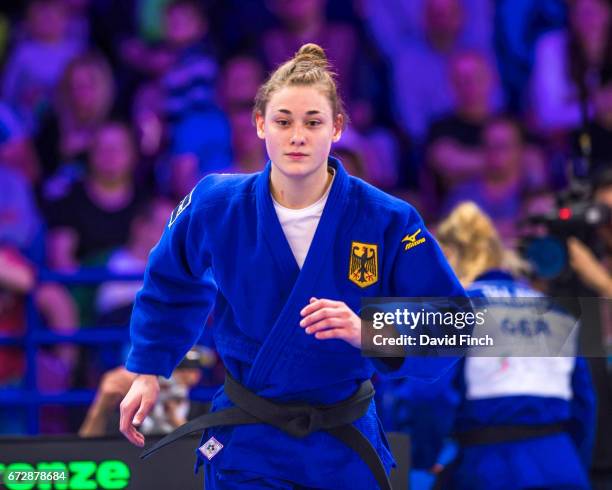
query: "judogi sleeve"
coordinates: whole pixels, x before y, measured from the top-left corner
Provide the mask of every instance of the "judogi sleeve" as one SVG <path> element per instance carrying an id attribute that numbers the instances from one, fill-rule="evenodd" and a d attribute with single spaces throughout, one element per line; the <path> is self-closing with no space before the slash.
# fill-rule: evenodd
<path id="1" fill-rule="evenodd" d="M 205 211 L 198 201 L 202 191 L 200 183 L 174 210 L 159 242 L 151 251 L 145 273 L 143 286 L 137 295 L 132 315 L 130 329 L 132 345 L 126 364 L 127 369 L 136 373 L 161 375 L 169 377 L 176 366 L 198 339 L 214 302 L 216 287 L 212 274 L 210 253 L 202 215 Z"/>
<path id="2" fill-rule="evenodd" d="M 596 403 L 595 394 L 590 371 L 587 361 L 581 357 L 577 357 L 572 377 L 572 386 L 573 396 L 571 402 L 571 412 L 568 427 L 568 431 L 577 449 L 583 463 L 587 469 L 590 467 L 595 438 L 596 414 Z"/>
<path id="3" fill-rule="evenodd" d="M 466 293 L 444 256 L 438 244 L 425 226 L 421 218 L 414 208 L 410 207 L 403 215 L 394 234 L 396 242 L 395 256 L 392 268 L 392 295 L 398 297 L 424 297 L 467 298 Z M 458 357 L 414 357 L 408 352 L 406 358 L 385 358 L 373 359 L 375 367 L 380 373 L 388 377 L 397 377 L 410 376 L 433 382 L 443 374 L 457 361 Z"/>

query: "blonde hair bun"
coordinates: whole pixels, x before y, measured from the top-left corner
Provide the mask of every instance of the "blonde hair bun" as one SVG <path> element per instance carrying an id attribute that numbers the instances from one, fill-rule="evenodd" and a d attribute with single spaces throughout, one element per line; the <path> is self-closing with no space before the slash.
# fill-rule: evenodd
<path id="1" fill-rule="evenodd" d="M 315 43 L 308 43 L 303 45 L 294 56 L 276 69 L 259 89 L 256 95 L 253 113 L 253 122 L 257 119 L 258 115 L 265 115 L 266 107 L 273 93 L 287 86 L 316 86 L 329 101 L 331 106 L 333 116 L 341 115 L 343 127 L 348 119 L 341 97 L 338 91 L 335 79 L 336 75 L 333 71 L 323 48 Z"/>
<path id="2" fill-rule="evenodd" d="M 327 64 L 328 59 L 323 48 L 315 43 L 308 43 L 301 46 L 301 47 L 295 55 L 294 59 L 297 61 L 306 59 L 314 61 L 318 61 L 322 63 Z"/>

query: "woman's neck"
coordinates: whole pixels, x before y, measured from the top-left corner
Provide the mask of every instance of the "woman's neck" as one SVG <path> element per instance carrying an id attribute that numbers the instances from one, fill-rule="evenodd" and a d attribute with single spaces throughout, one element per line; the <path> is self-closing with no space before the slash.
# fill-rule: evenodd
<path id="1" fill-rule="evenodd" d="M 114 182 L 104 182 L 97 180 L 91 179 L 86 182 L 85 188 L 88 195 L 93 202 L 101 209 L 111 212 L 122 209 L 130 202 L 133 196 L 133 189 L 131 181 L 125 180 Z"/>
<path id="2" fill-rule="evenodd" d="M 284 207 L 291 209 L 302 209 L 315 203 L 324 195 L 332 181 L 333 175 L 329 173 L 326 166 L 313 174 L 301 177 L 290 177 L 284 174 L 273 165 L 271 170 L 270 179 L 270 188 L 272 196 L 277 203 Z"/>
<path id="3" fill-rule="evenodd" d="M 457 109 L 457 114 L 463 119 L 469 123 L 480 124 L 488 118 L 491 112 L 488 103 L 484 102 L 481 104 L 474 104 Z"/>

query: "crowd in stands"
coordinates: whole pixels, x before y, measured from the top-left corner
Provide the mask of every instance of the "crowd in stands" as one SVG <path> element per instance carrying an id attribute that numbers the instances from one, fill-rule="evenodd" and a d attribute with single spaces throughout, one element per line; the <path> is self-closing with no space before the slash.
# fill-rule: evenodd
<path id="1" fill-rule="evenodd" d="M 584 130 L 591 134 L 589 175 L 599 175 L 612 168 L 612 0 L 31 0 L 27 2 L 4 2 L 0 9 L 0 335 L 22 335 L 26 328 L 26 298 L 32 299 L 48 329 L 60 333 L 71 333 L 81 325 L 126 325 L 138 282 L 107 282 L 94 291 L 36 280 L 40 270 L 70 273 L 89 266 L 103 266 L 118 274 L 140 274 L 174 206 L 209 172 L 257 172 L 267 163 L 265 149 L 252 124 L 252 108 L 256 90 L 273 67 L 290 57 L 306 41 L 324 46 L 336 72 L 350 119 L 347 131 L 331 151 L 341 158 L 349 172 L 414 204 L 432 228 L 457 204 L 468 199 L 476 202 L 493 220 L 508 248 L 521 244 L 522 220 L 531 213 L 552 211 L 555 195 L 568 185 L 568 162 L 585 155 Z M 91 350 L 60 345 L 40 349 L 37 368 L 40 391 L 58 391 L 78 387 L 96 388 L 103 372 L 121 364 L 121 353 L 91 356 Z M 0 387 L 19 387 L 25 373 L 24 355 L 20 347 L 0 346 Z M 571 244 L 572 264 L 583 273 L 601 262 L 577 239 Z M 67 417 L 43 417 L 42 432 L 77 431 Z M 12 419 L 0 409 L 0 433 L 24 430 Z"/>

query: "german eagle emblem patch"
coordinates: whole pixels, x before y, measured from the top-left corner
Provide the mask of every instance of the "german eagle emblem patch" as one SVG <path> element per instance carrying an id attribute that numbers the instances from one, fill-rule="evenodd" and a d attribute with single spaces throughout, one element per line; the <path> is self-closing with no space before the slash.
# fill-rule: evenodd
<path id="1" fill-rule="evenodd" d="M 378 278 L 378 262 L 377 245 L 352 241 L 351 245 L 349 273 L 349 280 L 361 288 L 367 287 L 377 282 Z"/>

